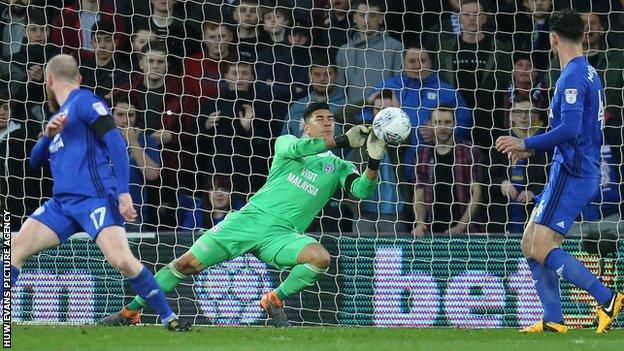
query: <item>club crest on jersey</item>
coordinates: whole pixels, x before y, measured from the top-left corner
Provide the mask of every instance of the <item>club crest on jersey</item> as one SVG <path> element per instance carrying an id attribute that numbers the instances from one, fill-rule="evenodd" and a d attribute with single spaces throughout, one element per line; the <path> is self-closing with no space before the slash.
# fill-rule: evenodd
<path id="1" fill-rule="evenodd" d="M 109 114 L 108 110 L 106 108 L 102 102 L 97 102 L 92 104 L 93 109 L 101 116 L 105 116 Z"/>
<path id="2" fill-rule="evenodd" d="M 324 167 L 324 172 L 327 173 L 333 173 L 334 171 L 334 166 L 331 164 L 325 164 Z"/>
<path id="3" fill-rule="evenodd" d="M 577 99 L 578 92 L 577 89 L 566 89 L 565 92 L 566 103 L 572 104 L 576 103 Z"/>
<path id="4" fill-rule="evenodd" d="M 53 139 L 48 148 L 49 153 L 55 153 L 60 149 L 64 147 L 63 139 L 62 138 L 60 134 L 56 134 Z"/>

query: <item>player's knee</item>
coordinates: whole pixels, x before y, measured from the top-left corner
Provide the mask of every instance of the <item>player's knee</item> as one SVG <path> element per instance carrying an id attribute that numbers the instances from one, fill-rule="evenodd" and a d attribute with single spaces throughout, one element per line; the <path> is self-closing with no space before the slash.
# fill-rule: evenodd
<path id="1" fill-rule="evenodd" d="M 327 250 L 322 247 L 319 247 L 313 251 L 307 263 L 308 263 L 318 268 L 322 269 L 326 269 L 330 266 L 331 258 Z"/>
<path id="2" fill-rule="evenodd" d="M 531 254 L 532 254 L 531 249 L 531 240 L 530 240 L 528 235 L 525 234 L 522 238 L 521 243 L 521 249 L 524 256 L 524 257 L 528 258 L 532 257 Z"/>
<path id="3" fill-rule="evenodd" d="M 19 269 L 29 257 L 33 254 L 33 250 L 30 243 L 18 234 L 18 235 L 11 239 L 11 264 Z"/>
<path id="4" fill-rule="evenodd" d="M 25 254 L 25 252 L 24 248 L 20 245 L 19 241 L 14 238 L 14 239 L 11 240 L 11 264 L 16 267 L 21 267 L 27 258 Z"/>
<path id="5" fill-rule="evenodd" d="M 134 276 L 139 273 L 142 267 L 135 257 L 131 255 L 116 255 L 113 257 L 108 257 L 109 263 L 116 269 L 126 276 Z"/>

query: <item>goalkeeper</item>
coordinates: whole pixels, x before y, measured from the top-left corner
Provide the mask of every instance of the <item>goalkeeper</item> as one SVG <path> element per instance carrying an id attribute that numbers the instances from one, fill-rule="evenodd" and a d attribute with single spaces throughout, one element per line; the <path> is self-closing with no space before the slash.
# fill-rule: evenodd
<path id="1" fill-rule="evenodd" d="M 379 163 L 385 152 L 386 144 L 371 133 L 369 128 L 361 125 L 352 128 L 345 134 L 334 138 L 335 124 L 327 103 L 312 103 L 304 112 L 303 138 L 299 139 L 290 135 L 280 136 L 276 141 L 275 154 L 266 184 L 250 199 L 248 204 L 239 211 L 230 213 L 221 223 L 204 233 L 187 252 L 158 271 L 154 278 L 166 293 L 175 289 L 182 280 L 207 268 L 250 252 L 267 264 L 280 269 L 293 268 L 287 278 L 275 289 L 262 297 L 260 303 L 276 327 L 290 327 L 289 322 L 284 312 L 283 301 L 289 296 L 311 286 L 326 273 L 330 262 L 329 252 L 314 239 L 302 234 L 340 185 L 354 196 L 361 199 L 369 197 L 377 187 Z M 127 325 L 140 323 L 141 310 L 148 304 L 138 296 L 119 312 L 99 321 L 104 325 Z M 369 155 L 367 170 L 360 176 L 351 162 L 340 159 L 328 150 L 345 147 L 358 148 L 366 144 Z"/>

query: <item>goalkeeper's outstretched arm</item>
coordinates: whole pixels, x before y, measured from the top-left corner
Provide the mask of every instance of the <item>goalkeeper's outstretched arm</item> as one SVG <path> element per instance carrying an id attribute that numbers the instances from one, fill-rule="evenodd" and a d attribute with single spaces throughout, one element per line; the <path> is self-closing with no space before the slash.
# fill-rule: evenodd
<path id="1" fill-rule="evenodd" d="M 275 148 L 276 155 L 285 158 L 297 158 L 317 154 L 331 149 L 326 144 L 325 138 L 305 138 L 299 139 L 291 135 L 284 135 L 277 138 Z"/>
<path id="2" fill-rule="evenodd" d="M 285 158 L 297 158 L 317 154 L 337 147 L 341 148 L 348 147 L 355 148 L 363 146 L 366 141 L 366 137 L 371 130 L 363 125 L 359 125 L 352 128 L 344 134 L 336 137 L 331 137 L 323 138 L 319 137 L 311 138 L 303 138 L 299 139 L 291 135 L 286 135 L 278 137 L 275 145 L 276 155 Z"/>

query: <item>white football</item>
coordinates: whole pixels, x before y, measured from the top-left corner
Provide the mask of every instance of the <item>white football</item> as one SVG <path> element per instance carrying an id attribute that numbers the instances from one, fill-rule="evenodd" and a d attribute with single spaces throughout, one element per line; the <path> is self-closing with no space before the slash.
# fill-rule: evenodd
<path id="1" fill-rule="evenodd" d="M 409 136 L 411 132 L 411 125 L 410 120 L 406 113 L 401 108 L 393 107 L 388 107 L 379 111 L 373 120 L 373 132 L 376 137 L 391 145 L 398 145 L 405 141 Z"/>

